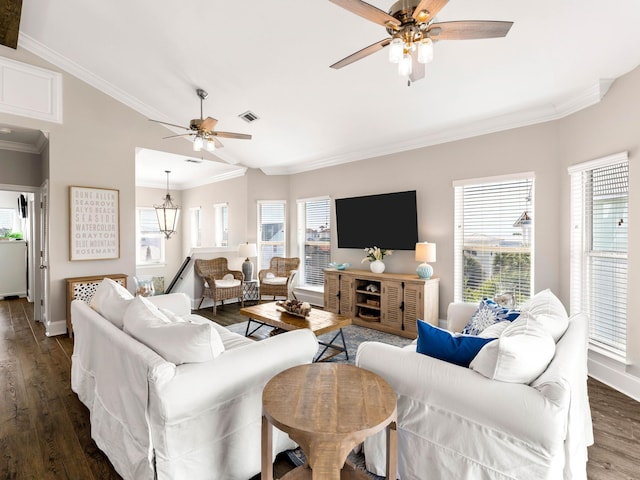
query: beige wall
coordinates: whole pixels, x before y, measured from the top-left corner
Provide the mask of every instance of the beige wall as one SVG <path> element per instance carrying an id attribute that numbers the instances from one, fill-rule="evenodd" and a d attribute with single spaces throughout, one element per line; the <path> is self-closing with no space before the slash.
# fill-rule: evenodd
<path id="1" fill-rule="evenodd" d="M 602 102 L 590 108 L 575 114 L 557 123 L 559 134 L 562 139 L 559 172 L 561 183 L 562 216 L 559 224 L 562 234 L 559 249 L 561 253 L 561 273 L 560 282 L 563 294 L 567 297 L 569 286 L 569 200 L 570 188 L 569 177 L 566 170 L 568 166 L 627 150 L 629 156 L 629 179 L 630 183 L 629 206 L 629 250 L 628 264 L 627 347 L 628 357 L 632 364 L 627 371 L 640 378 L 640 297 L 636 294 L 640 289 L 640 253 L 635 247 L 640 243 L 640 223 L 636 221 L 640 207 L 640 122 L 640 66 L 615 82 Z"/>
<path id="2" fill-rule="evenodd" d="M 191 248 L 190 238 L 188 234 L 190 227 L 189 208 L 201 207 L 202 223 L 202 247 L 213 247 L 215 239 L 214 226 L 214 204 L 227 203 L 229 211 L 229 248 L 237 248 L 238 244 L 246 241 L 247 231 L 246 217 L 247 213 L 247 176 L 242 176 L 227 181 L 219 182 L 182 191 L 182 201 L 183 211 L 181 228 L 185 231 L 182 249 L 183 255 L 187 256 Z"/>
<path id="3" fill-rule="evenodd" d="M 42 175 L 48 174 L 50 210 L 49 227 L 49 249 L 50 303 L 49 322 L 64 322 L 66 314 L 65 278 L 71 277 L 111 273 L 123 273 L 130 276 L 135 275 L 135 225 L 134 216 L 135 196 L 135 148 L 139 147 L 162 150 L 181 155 L 190 155 L 188 142 L 163 142 L 162 137 L 167 135 L 167 130 L 163 127 L 148 121 L 145 117 L 74 77 L 63 72 L 63 102 L 64 124 L 57 124 L 8 114 L 0 113 L 0 123 L 41 130 L 49 133 L 49 146 L 48 155 L 43 152 L 43 158 L 48 158 L 49 164 Z M 70 185 L 118 189 L 120 193 L 120 227 L 121 253 L 119 259 L 95 261 L 69 261 L 69 238 L 68 189 Z M 3 49 L 3 55 L 15 60 L 56 71 L 61 70 L 24 50 Z M 129 278 L 130 290 L 134 282 Z"/>
<path id="4" fill-rule="evenodd" d="M 437 243 L 437 261 L 433 264 L 436 276 L 440 277 L 440 311 L 443 318 L 448 304 L 453 300 L 454 191 L 452 185 L 453 180 L 485 177 L 531 171 L 536 174 L 535 191 L 536 229 L 535 240 L 535 290 L 550 288 L 557 292 L 559 285 L 559 233 L 557 227 L 561 214 L 557 207 L 560 199 L 560 181 L 558 177 L 556 132 L 552 123 L 533 126 L 368 160 L 291 176 L 290 201 L 295 206 L 295 199 L 329 194 L 332 199 L 351 196 L 413 190 L 417 190 L 419 240 Z M 417 266 L 413 251 L 397 251 L 385 261 L 388 272 L 406 273 L 415 271 Z M 338 249 L 334 242 L 331 259 L 338 262 L 350 262 L 354 268 L 368 268 L 360 263 L 364 252 L 356 249 Z M 335 215 L 332 219 L 332 235 L 335 240 Z M 371 221 L 376 222 L 375 214 L 371 214 Z M 290 216 L 290 221 L 295 222 L 295 216 Z"/>
<path id="5" fill-rule="evenodd" d="M 39 187 L 42 182 L 43 162 L 40 155 L 28 153 L 6 150 L 0 150 L 0 184 L 6 184 Z"/>

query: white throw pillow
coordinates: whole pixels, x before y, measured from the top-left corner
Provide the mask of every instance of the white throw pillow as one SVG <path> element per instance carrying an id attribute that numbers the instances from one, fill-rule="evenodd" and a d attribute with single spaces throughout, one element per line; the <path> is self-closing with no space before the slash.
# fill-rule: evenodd
<path id="1" fill-rule="evenodd" d="M 126 310 L 134 297 L 128 290 L 110 278 L 104 278 L 102 282 L 98 285 L 97 289 L 90 302 L 90 306 L 97 312 L 116 326 L 121 329 L 123 328 L 123 318 Z"/>
<path id="2" fill-rule="evenodd" d="M 490 326 L 486 328 L 477 336 L 483 338 L 497 338 L 501 336 L 504 331 L 513 322 L 506 320 L 495 323 Z"/>
<path id="3" fill-rule="evenodd" d="M 131 303 L 124 314 L 124 331 L 153 350 L 168 361 L 178 365 L 185 363 L 198 363 L 212 360 L 224 351 L 224 346 L 217 331 L 209 323 L 201 324 L 188 322 L 172 321 L 150 302 L 143 297 L 136 297 Z"/>
<path id="4" fill-rule="evenodd" d="M 470 368 L 490 379 L 506 382 L 529 384 L 546 370 L 555 353 L 555 342 L 550 334 L 531 314 L 522 312 L 520 317 L 507 326 L 498 340 L 489 343 L 482 348 L 470 364 Z"/>
<path id="5" fill-rule="evenodd" d="M 523 312 L 527 312 L 531 315 L 536 318 L 551 335 L 556 343 L 559 340 L 568 328 L 568 316 L 565 308 L 558 298 L 548 289 L 546 289 L 536 294 L 523 304 L 519 309 Z"/>

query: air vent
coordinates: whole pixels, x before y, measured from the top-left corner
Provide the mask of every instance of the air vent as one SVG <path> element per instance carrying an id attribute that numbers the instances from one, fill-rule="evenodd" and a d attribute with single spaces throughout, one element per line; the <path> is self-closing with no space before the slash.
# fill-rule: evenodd
<path id="1" fill-rule="evenodd" d="M 259 119 L 259 117 L 254 113 L 250 111 L 247 111 L 243 113 L 238 116 L 248 123 L 250 123 L 254 121 Z"/>
<path id="2" fill-rule="evenodd" d="M 202 163 L 202 160 L 194 159 L 190 158 L 186 158 L 185 161 L 186 162 L 191 163 L 195 163 L 197 164 Z"/>

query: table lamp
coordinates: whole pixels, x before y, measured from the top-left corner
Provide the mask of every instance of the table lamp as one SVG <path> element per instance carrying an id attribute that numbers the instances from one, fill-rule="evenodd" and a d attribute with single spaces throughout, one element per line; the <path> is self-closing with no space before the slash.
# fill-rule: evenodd
<path id="1" fill-rule="evenodd" d="M 416 243 L 415 254 L 415 260 L 421 263 L 416 270 L 419 277 L 425 279 L 429 279 L 433 274 L 433 267 L 426 262 L 436 262 L 436 243 L 420 242 Z"/>
<path id="2" fill-rule="evenodd" d="M 254 266 L 249 257 L 253 257 L 257 256 L 257 248 L 255 243 L 247 243 L 239 245 L 238 250 L 238 257 L 245 257 L 245 260 L 242 265 L 242 271 L 244 276 L 244 280 L 248 281 L 252 280 Z"/>

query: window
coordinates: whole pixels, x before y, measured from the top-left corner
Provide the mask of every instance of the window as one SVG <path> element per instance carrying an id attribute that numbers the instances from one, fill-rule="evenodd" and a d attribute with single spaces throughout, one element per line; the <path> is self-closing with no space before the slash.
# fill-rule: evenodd
<path id="1" fill-rule="evenodd" d="M 202 230 L 201 219 L 201 207 L 190 208 L 190 239 L 192 248 L 201 247 Z"/>
<path id="2" fill-rule="evenodd" d="M 324 273 L 323 269 L 327 267 L 330 261 L 331 234 L 330 229 L 330 198 L 325 198 L 298 201 L 298 235 L 299 255 L 302 259 L 300 276 L 302 285 L 315 286 L 322 286 L 324 282 Z"/>
<path id="3" fill-rule="evenodd" d="M 491 298 L 498 294 L 511 294 L 516 305 L 531 297 L 532 285 L 533 224 L 534 214 L 533 194 L 534 174 L 527 174 L 454 182 L 455 192 L 455 230 L 454 262 L 455 266 L 454 297 L 456 301 L 476 302 L 485 297 Z"/>
<path id="4" fill-rule="evenodd" d="M 628 218 L 628 165 L 627 152 L 570 167 L 571 183 L 571 313 L 583 312 L 588 314 L 590 319 L 590 344 L 616 356 L 625 357 L 626 352 Z"/>
<path id="5" fill-rule="evenodd" d="M 220 203 L 218 204 L 214 204 L 214 246 L 219 247 L 224 247 L 228 246 L 228 203 Z"/>
<path id="6" fill-rule="evenodd" d="M 12 232 L 14 225 L 15 213 L 16 213 L 15 209 L 7 208 L 0 208 L 0 236 L 6 235 Z"/>
<path id="7" fill-rule="evenodd" d="M 258 206 L 258 270 L 269 268 L 271 257 L 284 257 L 286 250 L 286 201 L 259 201 Z"/>
<path id="8" fill-rule="evenodd" d="M 156 212 L 154 208 L 138 207 L 136 210 L 136 224 L 137 238 L 136 261 L 137 265 L 152 265 L 165 263 L 165 236 L 160 232 Z"/>

